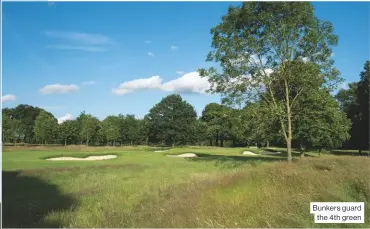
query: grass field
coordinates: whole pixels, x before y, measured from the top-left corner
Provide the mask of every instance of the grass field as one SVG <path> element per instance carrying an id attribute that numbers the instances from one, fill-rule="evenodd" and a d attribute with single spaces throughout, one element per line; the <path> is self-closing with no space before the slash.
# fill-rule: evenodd
<path id="1" fill-rule="evenodd" d="M 3 227 L 72 227 L 76 228 L 127 227 L 287 227 L 370 227 L 370 198 L 369 169 L 370 162 L 368 157 L 327 155 L 318 158 L 316 152 L 310 152 L 304 160 L 296 160 L 291 164 L 286 163 L 284 157 L 271 155 L 246 156 L 241 154 L 246 149 L 257 153 L 256 149 L 239 148 L 191 147 L 175 148 L 165 152 L 153 152 L 158 149 L 142 147 L 4 147 L 3 155 Z M 313 201 L 331 202 L 352 201 L 365 201 L 365 224 L 314 224 L 313 217 L 309 212 L 309 204 Z M 46 158 L 63 156 L 86 157 L 90 155 L 104 155 L 113 154 L 119 158 L 102 161 L 47 161 Z M 167 157 L 166 154 L 179 154 L 182 153 L 196 153 L 200 157 L 192 158 Z"/>

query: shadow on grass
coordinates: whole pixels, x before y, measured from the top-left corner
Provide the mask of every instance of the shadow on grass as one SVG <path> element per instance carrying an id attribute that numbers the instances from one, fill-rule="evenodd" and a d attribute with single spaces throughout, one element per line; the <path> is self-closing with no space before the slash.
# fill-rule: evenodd
<path id="1" fill-rule="evenodd" d="M 58 211 L 68 210 L 73 207 L 75 202 L 74 198 L 62 194 L 57 187 L 57 186 L 49 184 L 36 177 L 23 175 L 18 171 L 2 171 L 3 203 L 2 202 L 3 211 L 3 218 L 2 226 L 8 228 L 18 228 L 22 227 L 29 228 L 61 228 L 61 222 L 52 221 L 54 222 L 44 222 L 44 218 L 48 213 Z"/>
<path id="2" fill-rule="evenodd" d="M 283 161 L 287 160 L 284 158 L 276 157 L 272 157 L 250 156 L 234 156 L 220 155 L 206 154 L 196 153 L 198 157 L 191 158 L 187 158 L 187 160 L 195 162 L 211 161 L 215 161 L 215 165 L 218 166 L 229 167 L 238 167 L 243 165 L 244 164 L 258 164 L 262 162 L 272 162 Z"/>
<path id="3" fill-rule="evenodd" d="M 263 152 L 260 154 L 265 155 L 276 156 L 287 157 L 287 151 L 283 149 L 273 149 L 267 148 L 269 149 L 263 149 Z M 292 151 L 292 156 L 295 157 L 300 157 L 301 153 L 297 151 L 293 150 Z M 306 157 L 315 157 L 306 153 L 305 156 Z M 278 153 L 279 152 L 281 153 Z"/>
<path id="4" fill-rule="evenodd" d="M 356 156 L 370 156 L 370 155 L 367 151 L 363 151 L 360 153 L 359 151 L 355 151 L 351 150 L 353 151 L 339 150 L 332 150 L 330 153 L 334 155 L 339 155 Z"/>

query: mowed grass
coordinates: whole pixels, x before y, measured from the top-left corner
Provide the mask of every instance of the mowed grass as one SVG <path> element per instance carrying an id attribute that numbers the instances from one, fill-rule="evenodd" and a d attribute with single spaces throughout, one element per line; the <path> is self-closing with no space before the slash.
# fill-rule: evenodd
<path id="1" fill-rule="evenodd" d="M 369 157 L 338 156 L 312 157 L 296 161 L 289 165 L 279 156 L 245 156 L 241 154 L 245 149 L 251 151 L 255 149 L 239 148 L 194 147 L 175 148 L 164 152 L 153 152 L 164 149 L 145 147 L 98 147 L 94 148 L 76 147 L 39 147 L 30 149 L 26 147 L 11 147 L 3 149 L 3 227 L 72 227 L 76 228 L 127 227 L 344 227 L 368 227 L 370 218 Z M 308 214 L 310 201 L 361 201 L 365 202 L 366 224 L 314 224 L 313 215 Z M 115 154 L 118 158 L 102 161 L 46 161 L 45 158 L 64 156 L 86 157 L 90 155 L 104 155 Z M 167 157 L 166 154 L 180 154 L 182 153 L 195 153 L 200 156 L 196 158 L 186 158 Z"/>

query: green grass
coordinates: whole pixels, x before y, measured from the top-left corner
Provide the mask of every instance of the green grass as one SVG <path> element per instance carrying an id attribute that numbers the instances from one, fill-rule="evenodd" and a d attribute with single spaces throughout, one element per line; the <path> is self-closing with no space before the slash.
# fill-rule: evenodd
<path id="1" fill-rule="evenodd" d="M 365 157 L 337 156 L 315 157 L 298 160 L 291 165 L 287 164 L 282 156 L 246 156 L 241 154 L 245 150 L 256 152 L 256 149 L 238 148 L 192 147 L 173 148 L 165 152 L 152 152 L 166 148 L 138 147 L 98 147 L 94 148 L 78 147 L 7 147 L 3 151 L 3 227 L 72 227 L 76 228 L 129 227 L 344 227 L 363 227 L 369 224 L 370 217 L 368 172 L 369 158 Z M 309 214 L 309 201 L 365 201 L 367 224 L 343 224 L 337 225 L 313 224 L 313 216 Z M 64 156 L 86 157 L 90 155 L 103 155 L 114 154 L 119 158 L 102 161 L 46 161 L 45 158 Z M 179 154 L 194 152 L 200 157 L 194 158 L 182 158 L 166 157 L 166 154 Z"/>

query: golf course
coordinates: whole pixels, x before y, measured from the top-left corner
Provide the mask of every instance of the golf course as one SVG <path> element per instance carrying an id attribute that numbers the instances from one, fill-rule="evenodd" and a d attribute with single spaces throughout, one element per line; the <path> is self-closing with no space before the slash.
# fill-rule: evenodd
<path id="1" fill-rule="evenodd" d="M 2 34 L 1 99 L 2 196 L 1 203 L 2 227 L 7 228 L 370 228 L 370 114 L 369 3 L 363 2 L 252 1 L 184 2 L 98 2 L 55 2 L 22 2 L 6 1 L 1 3 Z"/>

